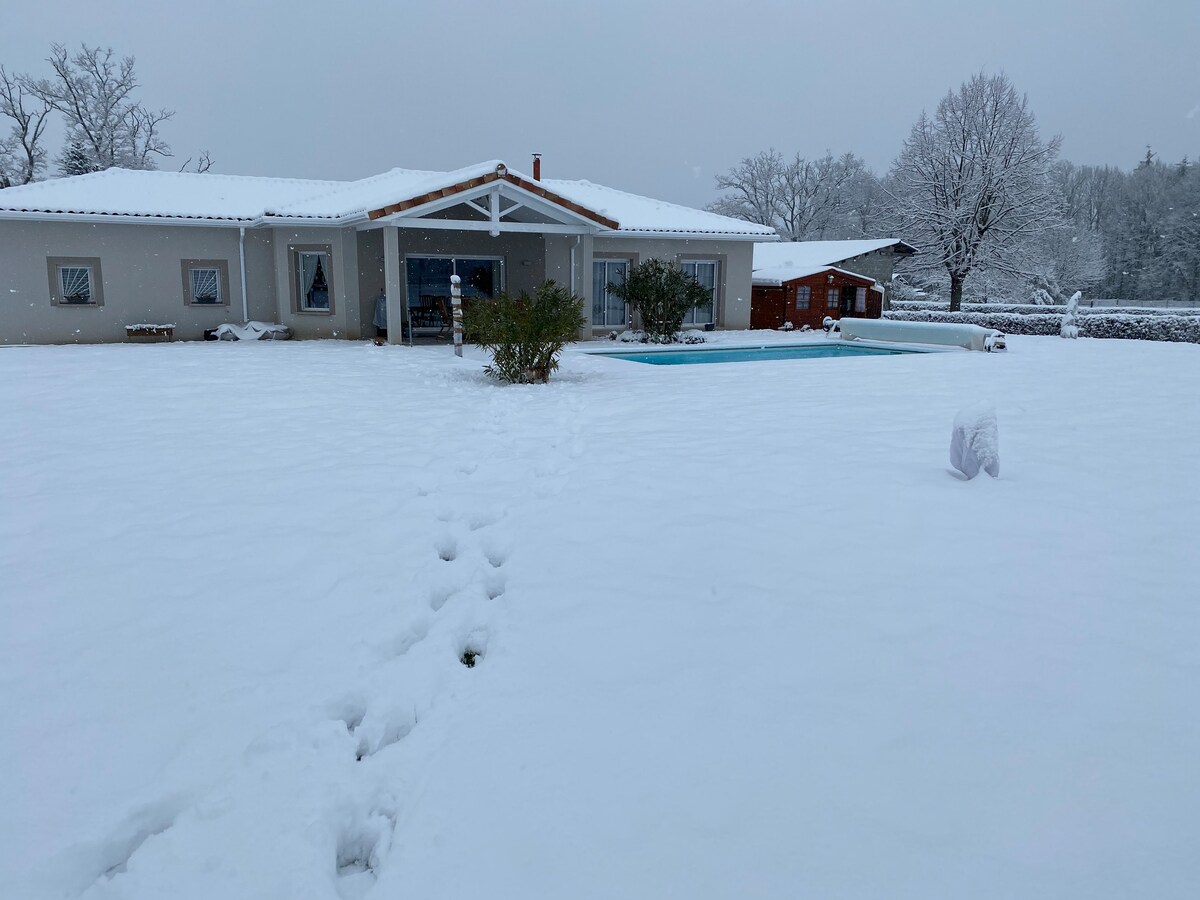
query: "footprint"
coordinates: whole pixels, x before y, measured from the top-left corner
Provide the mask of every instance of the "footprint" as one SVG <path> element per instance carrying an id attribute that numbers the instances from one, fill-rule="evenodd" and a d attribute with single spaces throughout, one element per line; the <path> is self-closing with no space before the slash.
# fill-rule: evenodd
<path id="1" fill-rule="evenodd" d="M 102 869 L 98 872 L 97 880 L 104 879 L 109 880 L 125 872 L 132 857 L 147 841 L 171 828 L 184 805 L 181 799 L 176 798 L 146 807 L 128 819 L 122 827 L 122 831 L 99 848 Z"/>
<path id="2" fill-rule="evenodd" d="M 502 573 L 497 571 L 488 574 L 485 578 L 485 591 L 489 600 L 495 600 L 504 594 L 506 586 L 506 579 Z"/>
<path id="3" fill-rule="evenodd" d="M 440 611 L 445 604 L 454 593 L 456 593 L 456 589 L 446 585 L 443 585 L 430 588 L 429 599 L 429 607 L 435 612 Z"/>
<path id="4" fill-rule="evenodd" d="M 454 561 L 457 557 L 457 543 L 453 536 L 445 535 L 437 540 L 434 546 L 441 560 L 448 562 Z"/>
<path id="5" fill-rule="evenodd" d="M 466 668 L 474 668 L 479 660 L 483 659 L 486 655 L 489 635 L 486 628 L 480 627 L 471 631 L 463 641 L 459 654 L 459 660 Z"/>
<path id="6" fill-rule="evenodd" d="M 365 701 L 360 697 L 346 698 L 335 707 L 332 716 L 335 720 L 341 721 L 350 735 L 354 735 L 366 716 L 367 709 Z"/>
<path id="7" fill-rule="evenodd" d="M 501 516 L 490 513 L 478 513 L 471 517 L 468 523 L 469 530 L 473 532 L 477 531 L 495 524 L 500 520 Z"/>
<path id="8" fill-rule="evenodd" d="M 500 568 L 505 564 L 508 558 L 508 554 L 506 550 L 496 547 L 490 547 L 485 550 L 485 555 L 490 565 L 494 568 Z"/>
<path id="9" fill-rule="evenodd" d="M 340 835 L 336 851 L 335 862 L 338 895 L 344 900 L 360 900 L 374 887 L 381 867 L 389 852 L 395 825 L 395 815 L 383 812 L 373 812 L 362 820 L 353 824 Z"/>
<path id="10" fill-rule="evenodd" d="M 408 629 L 396 635 L 391 641 L 386 644 L 386 655 L 390 657 L 402 657 L 427 636 L 429 627 L 429 623 L 423 617 L 410 624 Z M 439 605 L 435 609 L 439 609 L 448 597 L 448 592 L 445 597 L 441 598 Z M 433 593 L 431 591 L 430 606 L 434 607 Z"/>
<path id="11" fill-rule="evenodd" d="M 400 741 L 413 731 L 417 723 L 416 709 L 393 709 L 390 713 L 374 716 L 364 722 L 357 730 L 358 742 L 356 750 L 356 760 L 361 761 Z"/>

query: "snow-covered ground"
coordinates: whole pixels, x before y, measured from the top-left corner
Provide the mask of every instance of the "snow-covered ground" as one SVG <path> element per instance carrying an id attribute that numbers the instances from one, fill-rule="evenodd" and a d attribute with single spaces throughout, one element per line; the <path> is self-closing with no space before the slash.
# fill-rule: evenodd
<path id="1" fill-rule="evenodd" d="M 1014 336 L 1009 351 L 662 367 L 569 354 L 552 385 L 500 388 L 444 347 L 414 349 L 331 342 L 12 348 L 0 350 L 0 893 L 4 898 L 532 898 L 1194 898 L 1200 885 L 1200 587 L 1195 525 L 1200 518 L 1200 346 Z M 956 411 L 981 400 L 997 409 L 1002 477 L 959 480 L 947 453 Z"/>

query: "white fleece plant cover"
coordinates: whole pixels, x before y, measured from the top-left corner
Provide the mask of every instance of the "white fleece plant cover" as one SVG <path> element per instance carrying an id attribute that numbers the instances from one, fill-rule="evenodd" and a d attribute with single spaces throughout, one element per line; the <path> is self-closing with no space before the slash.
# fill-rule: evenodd
<path id="1" fill-rule="evenodd" d="M 214 329 L 214 334 L 218 339 L 231 340 L 275 340 L 284 339 L 290 336 L 290 329 L 286 326 L 279 324 L 250 321 L 241 325 L 230 323 L 223 324 Z"/>

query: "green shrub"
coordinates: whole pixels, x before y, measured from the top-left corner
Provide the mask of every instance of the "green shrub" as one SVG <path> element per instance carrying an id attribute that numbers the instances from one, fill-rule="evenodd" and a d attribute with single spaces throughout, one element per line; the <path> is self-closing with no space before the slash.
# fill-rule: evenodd
<path id="1" fill-rule="evenodd" d="M 464 311 L 464 326 L 467 339 L 490 351 L 494 360 L 486 369 L 491 374 L 508 383 L 545 383 L 558 365 L 557 357 L 565 344 L 574 340 L 585 324 L 583 300 L 572 295 L 569 290 L 551 280 L 542 284 L 531 295 L 523 290 L 516 298 L 504 293 L 491 301 L 477 300 Z"/>
<path id="2" fill-rule="evenodd" d="M 655 258 L 651 258 L 633 267 L 625 282 L 609 284 L 609 290 L 622 299 L 640 316 L 642 328 L 651 342 L 668 343 L 676 341 L 685 317 L 693 307 L 707 308 L 713 303 L 710 291 L 697 283 L 693 277 L 684 273 L 679 267 Z"/>

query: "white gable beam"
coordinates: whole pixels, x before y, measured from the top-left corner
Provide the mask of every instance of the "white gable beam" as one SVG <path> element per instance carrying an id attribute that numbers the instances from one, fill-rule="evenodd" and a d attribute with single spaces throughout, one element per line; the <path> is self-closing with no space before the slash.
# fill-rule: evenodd
<path id="1" fill-rule="evenodd" d="M 480 232 L 492 232 L 496 227 L 499 233 L 537 233 L 578 235 L 599 233 L 600 228 L 577 224 L 544 224 L 501 221 L 497 224 L 488 221 L 433 219 L 421 218 L 385 217 L 358 226 L 358 230 L 371 230 L 388 226 L 410 229 L 450 230 Z"/>

